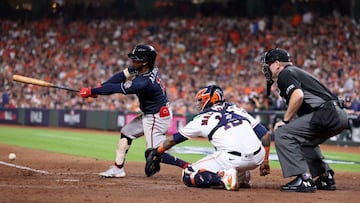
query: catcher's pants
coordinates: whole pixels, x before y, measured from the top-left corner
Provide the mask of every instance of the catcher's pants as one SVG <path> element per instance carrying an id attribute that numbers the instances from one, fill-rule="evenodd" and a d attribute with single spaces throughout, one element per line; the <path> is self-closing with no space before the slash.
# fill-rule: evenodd
<path id="1" fill-rule="evenodd" d="M 222 170 L 226 170 L 232 168 L 237 168 L 241 171 L 251 170 L 254 169 L 263 162 L 265 155 L 265 149 L 261 144 L 258 149 L 252 153 L 248 154 L 231 153 L 224 151 L 218 151 L 201 159 L 195 163 L 191 165 L 195 172 L 201 169 L 204 169 L 211 172 L 216 173 Z"/>

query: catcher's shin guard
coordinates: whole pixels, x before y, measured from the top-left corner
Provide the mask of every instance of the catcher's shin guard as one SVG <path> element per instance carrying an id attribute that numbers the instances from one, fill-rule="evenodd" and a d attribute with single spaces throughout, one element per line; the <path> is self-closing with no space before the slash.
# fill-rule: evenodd
<path id="1" fill-rule="evenodd" d="M 237 179 L 239 186 L 239 188 L 251 188 L 252 185 L 251 180 L 251 174 L 249 170 L 243 171 L 239 170 L 241 169 L 236 169 L 237 171 Z"/>
<path id="2" fill-rule="evenodd" d="M 189 168 L 184 169 L 182 179 L 185 185 L 192 187 L 196 187 L 203 188 L 214 186 L 219 186 L 221 183 L 221 177 L 216 173 L 215 173 L 208 171 L 200 170 L 197 172 L 193 172 L 193 170 L 191 167 L 187 167 Z"/>

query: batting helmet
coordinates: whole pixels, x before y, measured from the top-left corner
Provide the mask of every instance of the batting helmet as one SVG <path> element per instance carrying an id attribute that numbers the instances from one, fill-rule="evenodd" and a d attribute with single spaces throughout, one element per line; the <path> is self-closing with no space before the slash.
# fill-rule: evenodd
<path id="1" fill-rule="evenodd" d="M 208 86 L 199 90 L 196 95 L 196 100 L 198 103 L 198 107 L 200 112 L 201 112 L 205 109 L 211 107 L 215 104 L 217 103 L 221 103 L 225 101 L 224 99 L 223 90 L 219 87 L 215 85 L 211 85 L 209 86 Z"/>
<path id="2" fill-rule="evenodd" d="M 128 54 L 128 57 L 133 60 L 146 61 L 150 63 L 150 64 L 154 64 L 157 54 L 157 53 L 153 46 L 144 44 L 140 44 L 135 46 L 131 53 Z"/>

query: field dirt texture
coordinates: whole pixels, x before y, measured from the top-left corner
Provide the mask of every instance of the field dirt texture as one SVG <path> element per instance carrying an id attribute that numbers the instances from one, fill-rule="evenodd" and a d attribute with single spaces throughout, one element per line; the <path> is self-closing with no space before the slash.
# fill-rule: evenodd
<path id="1" fill-rule="evenodd" d="M 292 179 L 283 179 L 280 169 L 272 169 L 271 174 L 260 178 L 258 168 L 251 172 L 253 187 L 249 189 L 241 189 L 237 191 L 228 191 L 210 188 L 204 189 L 187 187 L 181 181 L 181 169 L 171 166 L 162 164 L 160 172 L 152 177 L 147 178 L 144 173 L 144 163 L 135 163 L 127 162 L 125 166 L 127 177 L 114 179 L 100 179 L 97 174 L 112 165 L 112 161 L 106 161 L 48 152 L 0 144 L 0 202 L 42 202 L 46 203 L 57 202 L 155 202 L 179 202 L 184 203 L 197 202 L 262 202 L 266 203 L 275 202 L 299 202 L 303 203 L 310 202 L 324 203 L 335 202 L 352 203 L 359 202 L 360 186 L 360 173 L 336 172 L 335 177 L 338 189 L 334 191 L 317 191 L 313 193 L 292 193 L 280 191 L 280 186 Z M 355 152 L 360 154 L 360 147 L 321 146 L 324 148 L 346 152 Z M 8 159 L 8 153 L 15 152 L 18 157 L 12 161 Z"/>

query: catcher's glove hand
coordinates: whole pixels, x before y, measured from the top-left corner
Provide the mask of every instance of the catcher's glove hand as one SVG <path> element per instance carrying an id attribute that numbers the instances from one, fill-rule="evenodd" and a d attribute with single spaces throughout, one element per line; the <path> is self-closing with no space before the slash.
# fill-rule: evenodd
<path id="1" fill-rule="evenodd" d="M 260 176 L 265 176 L 269 174 L 270 174 L 270 166 L 268 161 L 264 161 L 260 166 L 259 168 L 260 172 Z"/>
<path id="2" fill-rule="evenodd" d="M 160 163 L 162 154 L 158 153 L 156 148 L 150 148 L 145 151 L 146 164 L 145 167 L 145 173 L 147 177 L 149 177 L 153 175 L 159 171 L 160 171 Z"/>

